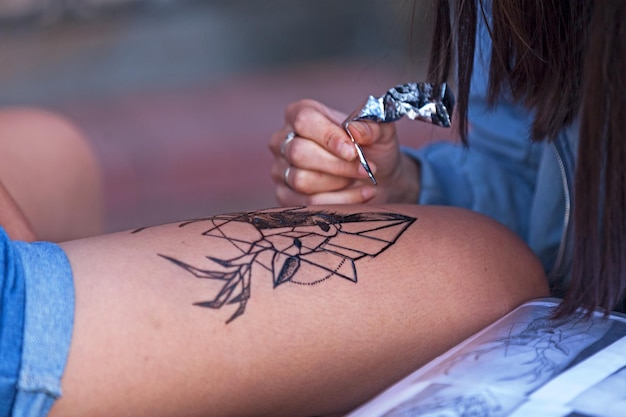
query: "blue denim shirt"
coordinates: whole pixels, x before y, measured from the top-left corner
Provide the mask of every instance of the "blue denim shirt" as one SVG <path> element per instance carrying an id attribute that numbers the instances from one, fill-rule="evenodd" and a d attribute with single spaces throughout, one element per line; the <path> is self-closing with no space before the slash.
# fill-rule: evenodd
<path id="1" fill-rule="evenodd" d="M 529 138 L 529 130 L 533 117 L 533 113 L 503 97 L 493 108 L 487 105 L 487 88 L 491 41 L 485 23 L 480 21 L 478 28 L 475 60 L 470 93 L 468 114 L 469 124 L 469 149 L 450 142 L 435 143 L 418 150 L 406 148 L 402 150 L 420 162 L 421 168 L 421 193 L 419 199 L 419 204 L 448 205 L 459 206 L 490 216 L 508 227 L 524 239 L 540 258 L 546 271 L 562 276 L 558 280 L 563 279 L 563 265 L 567 264 L 567 251 L 561 245 L 568 224 L 573 168 L 578 137 L 576 124 L 564 130 L 553 143 L 544 142 L 534 143 Z"/>
<path id="2" fill-rule="evenodd" d="M 0 227 L 0 368 L 0 416 L 10 416 L 16 394 L 17 381 L 21 364 L 23 333 L 24 329 L 25 285 L 20 258 L 14 255 L 12 246 L 4 230 Z"/>
<path id="3" fill-rule="evenodd" d="M 74 291 L 71 268 L 66 255 L 58 245 L 46 242 L 28 243 L 10 240 L 1 226 L 0 229 L 0 417 L 42 417 L 47 415 L 54 402 L 61 394 L 61 380 L 68 356 L 74 317 Z"/>

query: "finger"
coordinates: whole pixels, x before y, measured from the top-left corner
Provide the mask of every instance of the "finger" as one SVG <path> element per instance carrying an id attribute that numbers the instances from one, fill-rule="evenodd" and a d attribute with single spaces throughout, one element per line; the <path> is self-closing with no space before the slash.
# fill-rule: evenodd
<path id="1" fill-rule="evenodd" d="M 285 126 L 270 136 L 269 146 L 270 150 L 275 157 L 280 157 L 283 152 L 285 142 L 287 142 L 289 137 L 291 133 L 295 133 L 291 126 L 285 124 Z"/>
<path id="2" fill-rule="evenodd" d="M 282 157 L 287 161 L 290 166 L 306 170 L 310 170 L 335 176 L 357 179 L 367 177 L 367 173 L 358 167 L 361 166 L 357 160 L 346 161 L 332 154 L 313 141 L 296 136 L 295 138 L 282 146 Z M 376 168 L 372 166 L 372 171 Z"/>
<path id="3" fill-rule="evenodd" d="M 282 206 L 304 206 L 309 205 L 307 202 L 309 196 L 304 195 L 296 192 L 284 185 L 277 185 L 275 192 L 275 196 L 278 203 Z"/>
<path id="4" fill-rule="evenodd" d="M 321 192 L 335 191 L 350 186 L 354 181 L 353 179 L 326 174 L 318 171 L 302 169 L 285 164 L 279 163 L 273 165 L 271 169 L 271 175 L 274 182 L 279 186 L 284 185 L 297 192 L 305 195 L 309 195 Z"/>
<path id="5" fill-rule="evenodd" d="M 367 203 L 375 197 L 377 192 L 376 188 L 370 185 L 364 185 L 362 186 L 353 187 L 334 192 L 324 193 L 320 193 L 309 196 L 308 201 L 308 205 L 337 204 L 360 204 Z"/>
<path id="6" fill-rule="evenodd" d="M 375 143 L 379 144 L 391 142 L 395 138 L 396 132 L 396 128 L 394 123 L 379 123 L 362 121 L 348 122 L 348 128 L 356 142 L 363 146 L 369 146 Z"/>
<path id="7" fill-rule="evenodd" d="M 294 131 L 300 136 L 312 140 L 332 154 L 347 161 L 351 161 L 357 158 L 356 150 L 353 145 L 350 138 L 341 125 L 341 119 L 344 115 L 323 105 L 318 102 L 310 100 L 302 100 L 288 106 L 285 117 L 288 125 L 293 126 Z"/>
<path id="8" fill-rule="evenodd" d="M 285 186 L 280 186 L 276 188 L 276 198 L 280 205 L 285 206 L 311 205 L 334 204 L 363 204 L 368 202 L 376 196 L 376 188 L 369 185 L 364 185 L 350 188 L 335 192 L 321 193 L 310 195 L 303 195 Z"/>

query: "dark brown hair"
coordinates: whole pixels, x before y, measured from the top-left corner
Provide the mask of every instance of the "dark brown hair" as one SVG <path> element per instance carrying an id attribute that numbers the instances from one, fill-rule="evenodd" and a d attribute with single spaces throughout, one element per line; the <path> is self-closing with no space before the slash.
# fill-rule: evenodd
<path id="1" fill-rule="evenodd" d="M 458 92 L 457 109 L 461 139 L 467 144 L 467 114 L 471 75 L 473 71 L 477 19 L 485 19 L 492 39 L 491 59 L 489 67 L 488 100 L 493 106 L 503 93 L 536 112 L 528 137 L 533 140 L 552 140 L 578 117 L 581 125 L 575 179 L 573 256 L 571 282 L 557 316 L 568 315 L 580 307 L 590 311 L 598 306 L 611 310 L 621 302 L 626 292 L 626 136 L 622 121 L 626 116 L 626 1 L 616 0 L 435 0 L 435 24 L 429 73 L 430 81 L 440 83 L 448 80 L 452 58 L 456 59 Z M 491 6 L 491 17 L 484 11 Z"/>

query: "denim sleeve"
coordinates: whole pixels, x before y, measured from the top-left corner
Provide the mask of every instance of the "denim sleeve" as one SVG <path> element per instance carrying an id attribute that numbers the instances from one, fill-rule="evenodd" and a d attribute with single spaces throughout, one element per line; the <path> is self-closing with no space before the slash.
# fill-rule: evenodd
<path id="1" fill-rule="evenodd" d="M 73 278 L 70 263 L 61 247 L 51 242 L 12 242 L 16 257 L 20 257 L 23 271 L 25 290 L 24 327 L 21 363 L 17 383 L 17 388 L 12 417 L 45 417 L 54 403 L 61 395 L 61 381 L 68 358 L 73 326 L 75 304 Z"/>
<path id="2" fill-rule="evenodd" d="M 469 130 L 468 134 L 469 148 L 449 142 L 435 143 L 418 150 L 403 148 L 404 152 L 418 161 L 421 166 L 421 191 L 418 203 L 459 206 L 485 214 L 501 222 L 524 238 L 528 234 L 529 218 L 528 204 L 533 195 L 538 168 L 545 145 L 541 143 L 533 143 L 529 138 L 529 128 L 533 118 L 532 113 L 502 97 L 493 107 L 487 104 L 488 69 L 491 41 L 485 25 L 482 21 L 478 27 L 476 52 L 468 107 Z"/>
<path id="3" fill-rule="evenodd" d="M 74 317 L 74 290 L 70 263 L 62 249 L 56 244 L 45 242 L 28 243 L 11 240 L 0 226 L 0 417 L 42 417 L 47 415 L 54 402 L 61 394 L 61 380 L 68 356 Z"/>
<path id="4" fill-rule="evenodd" d="M 545 144 L 533 143 L 526 137 L 524 120 L 516 118 L 515 114 L 517 109 L 499 105 L 498 110 L 473 118 L 468 148 L 449 142 L 435 143 L 418 150 L 404 148 L 403 151 L 418 161 L 421 166 L 421 188 L 419 200 L 420 204 L 448 205 L 462 207 L 487 215 L 501 222 L 524 238 L 527 234 L 529 223 L 529 203 L 533 198 L 538 168 Z M 474 105 L 473 113 L 477 111 Z"/>
<path id="5" fill-rule="evenodd" d="M 25 286 L 20 258 L 15 256 L 9 240 L 4 230 L 0 226 L 0 417 L 11 416 L 13 405 L 16 395 L 16 386 L 21 364 L 23 334 L 24 330 Z"/>

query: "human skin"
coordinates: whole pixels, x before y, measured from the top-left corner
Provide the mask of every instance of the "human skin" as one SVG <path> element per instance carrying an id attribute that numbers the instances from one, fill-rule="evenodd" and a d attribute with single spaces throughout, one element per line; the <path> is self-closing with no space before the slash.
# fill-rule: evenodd
<path id="1" fill-rule="evenodd" d="M 6 232 L 12 239 L 30 242 L 36 240 L 36 235 L 31 224 L 11 195 L 0 181 L 0 224 Z"/>
<path id="2" fill-rule="evenodd" d="M 224 221 L 228 216 L 167 225 L 62 243 L 73 269 L 76 298 L 75 326 L 67 368 L 62 382 L 63 396 L 53 407 L 50 416 L 295 416 L 330 415 L 348 412 L 410 372 L 529 299 L 549 294 L 542 267 L 524 243 L 495 221 L 462 209 L 412 205 L 360 206 L 341 205 L 293 209 L 274 209 L 274 220 L 289 222 L 290 211 L 307 211 L 310 225 L 295 229 L 315 232 L 313 236 L 332 236 L 330 243 L 369 254 L 353 262 L 354 281 L 327 271 L 344 271 L 345 261 L 337 263 L 334 249 L 317 257 L 318 266 L 327 267 L 323 280 L 314 275 L 320 268 L 307 268 L 305 251 L 310 241 L 300 237 L 295 245 L 301 268 L 290 272 L 286 262 L 272 274 L 257 261 L 274 253 L 266 244 L 246 246 L 265 232 L 277 246 L 296 242 L 290 233 L 256 227 L 258 222 Z M 373 227 L 367 236 L 336 233 L 333 227 L 346 232 L 371 223 L 351 220 L 339 225 L 325 223 L 330 213 L 348 215 L 364 213 L 368 215 L 401 216 L 405 229 L 396 229 L 382 251 L 379 236 L 389 231 Z M 250 283 L 247 294 L 243 278 L 221 307 L 207 308 L 197 304 L 211 300 L 224 285 L 214 270 L 232 272 L 235 258 Z M 209 234 L 216 224 L 226 224 L 222 234 Z M 276 279 L 278 269 L 284 282 Z"/>
<path id="3" fill-rule="evenodd" d="M 75 125 L 61 116 L 41 109 L 7 107 L 0 109 L 0 222 L 12 239 L 28 241 L 36 240 L 59 241 L 74 239 L 101 233 L 103 228 L 102 183 L 99 168 L 88 141 Z"/>
<path id="4" fill-rule="evenodd" d="M 356 142 L 362 146 L 378 184 L 374 186 L 359 161 L 355 147 L 342 125 L 347 115 L 313 100 L 306 99 L 291 103 L 285 111 L 285 125 L 271 136 L 269 146 L 274 158 L 270 172 L 276 187 L 276 199 L 282 206 L 319 204 L 404 203 L 414 203 L 419 200 L 419 163 L 400 151 L 395 123 L 379 124 L 371 122 L 351 122 L 349 128 Z M 289 132 L 296 132 L 296 137 L 285 145 L 285 138 Z M 285 180 L 285 172 L 289 167 L 289 174 Z"/>

